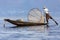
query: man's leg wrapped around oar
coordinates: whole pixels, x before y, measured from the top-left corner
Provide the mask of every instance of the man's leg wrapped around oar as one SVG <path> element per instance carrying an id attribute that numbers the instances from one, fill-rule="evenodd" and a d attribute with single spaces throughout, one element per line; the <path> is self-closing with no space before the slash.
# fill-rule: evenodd
<path id="1" fill-rule="evenodd" d="M 48 24 L 48 20 L 51 19 L 58 25 L 58 23 L 48 14 L 46 14 L 46 20 Z"/>

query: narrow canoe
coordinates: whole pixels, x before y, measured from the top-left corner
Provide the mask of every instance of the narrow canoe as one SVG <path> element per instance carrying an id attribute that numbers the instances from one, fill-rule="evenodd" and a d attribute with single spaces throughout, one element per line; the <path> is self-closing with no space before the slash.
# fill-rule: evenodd
<path id="1" fill-rule="evenodd" d="M 43 25 L 47 25 L 47 23 L 40 23 L 28 22 L 19 21 L 7 19 L 4 19 L 4 21 L 6 21 L 14 25 L 19 26 L 36 26 Z"/>

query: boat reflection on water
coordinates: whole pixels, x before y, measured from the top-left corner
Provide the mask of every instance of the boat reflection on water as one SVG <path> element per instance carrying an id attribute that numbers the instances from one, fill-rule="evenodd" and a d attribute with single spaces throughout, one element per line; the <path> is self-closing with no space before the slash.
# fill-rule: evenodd
<path id="1" fill-rule="evenodd" d="M 42 26 L 23 26 L 19 27 L 21 26 L 17 27 L 10 27 L 13 28 L 18 28 L 22 30 L 31 31 L 43 32 L 47 31 L 49 27 L 50 26 L 44 25 L 40 25 Z"/>

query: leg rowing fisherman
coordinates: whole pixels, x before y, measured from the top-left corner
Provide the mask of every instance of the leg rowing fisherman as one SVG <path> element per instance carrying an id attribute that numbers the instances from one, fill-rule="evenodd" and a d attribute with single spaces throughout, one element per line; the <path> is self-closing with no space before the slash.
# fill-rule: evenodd
<path id="1" fill-rule="evenodd" d="M 47 7 L 46 9 L 45 5 L 43 9 L 46 17 L 47 24 L 48 22 L 48 20 L 51 19 L 58 25 L 58 23 L 49 15 L 49 11 Z"/>

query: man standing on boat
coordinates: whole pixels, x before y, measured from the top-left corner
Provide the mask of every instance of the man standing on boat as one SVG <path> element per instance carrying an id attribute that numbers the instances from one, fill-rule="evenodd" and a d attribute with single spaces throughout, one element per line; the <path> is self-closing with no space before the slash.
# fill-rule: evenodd
<path id="1" fill-rule="evenodd" d="M 46 9 L 45 5 L 43 9 L 45 14 L 45 15 L 47 23 L 48 23 L 48 20 L 51 19 L 58 25 L 58 23 L 49 15 L 49 11 L 47 7 Z"/>

